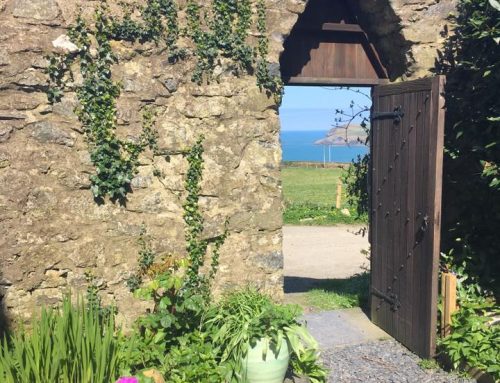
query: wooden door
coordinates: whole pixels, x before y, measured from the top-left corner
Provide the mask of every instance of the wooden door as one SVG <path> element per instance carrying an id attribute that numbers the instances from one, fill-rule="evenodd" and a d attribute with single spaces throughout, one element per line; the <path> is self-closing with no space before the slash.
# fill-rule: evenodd
<path id="1" fill-rule="evenodd" d="M 444 120 L 444 75 L 436 77 L 374 87 L 372 94 L 373 99 L 371 141 L 372 158 L 371 169 L 371 207 L 370 228 L 371 256 L 371 315 L 372 321 L 421 357 L 429 358 L 435 353 L 438 289 L 438 264 L 439 260 Z"/>

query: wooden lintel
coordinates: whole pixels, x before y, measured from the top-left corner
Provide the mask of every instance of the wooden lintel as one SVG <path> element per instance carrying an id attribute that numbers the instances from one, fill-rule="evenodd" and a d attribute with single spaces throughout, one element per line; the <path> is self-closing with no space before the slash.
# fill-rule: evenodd
<path id="1" fill-rule="evenodd" d="M 360 25 L 356 24 L 334 23 L 324 23 L 322 26 L 322 30 L 325 31 L 350 32 L 357 33 L 364 33 L 364 32 Z"/>
<path id="2" fill-rule="evenodd" d="M 369 78 L 334 78 L 326 77 L 328 78 L 310 77 L 288 77 L 284 76 L 286 85 L 326 85 L 349 86 L 373 86 L 378 85 L 385 84 L 389 81 L 387 79 Z"/>
<path id="3" fill-rule="evenodd" d="M 314 25 L 306 24 L 298 26 L 298 29 L 309 31 L 315 31 L 336 32 L 341 32 L 360 33 L 364 33 L 364 32 L 360 25 L 356 24 L 334 23 L 324 23 L 321 25 Z"/>

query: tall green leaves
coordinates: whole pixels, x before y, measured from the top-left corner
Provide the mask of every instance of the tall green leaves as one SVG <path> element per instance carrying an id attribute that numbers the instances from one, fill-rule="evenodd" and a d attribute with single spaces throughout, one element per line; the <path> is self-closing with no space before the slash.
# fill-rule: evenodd
<path id="1" fill-rule="evenodd" d="M 3 383 L 46 383 L 50 382 L 71 383 L 107 383 L 112 382 L 118 377 L 121 366 L 121 346 L 115 334 L 114 321 L 112 315 L 102 319 L 94 308 L 88 307 L 80 301 L 74 306 L 68 297 L 64 302 L 60 312 L 55 310 L 43 309 L 40 320 L 33 320 L 32 328 L 29 332 L 22 328 L 9 338 L 4 338 L 0 348 L 0 378 Z"/>

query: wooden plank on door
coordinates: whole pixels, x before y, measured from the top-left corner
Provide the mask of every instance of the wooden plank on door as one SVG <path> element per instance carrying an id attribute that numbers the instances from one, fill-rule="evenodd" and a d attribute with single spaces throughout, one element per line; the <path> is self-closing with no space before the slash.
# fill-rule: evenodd
<path id="1" fill-rule="evenodd" d="M 445 77 L 429 78 L 397 84 L 377 86 L 373 91 L 372 131 L 371 194 L 370 235 L 372 251 L 371 262 L 372 271 L 371 290 L 371 315 L 374 322 L 421 357 L 432 357 L 435 352 L 437 317 L 438 271 L 440 238 L 441 196 L 444 123 L 444 101 L 443 97 Z"/>

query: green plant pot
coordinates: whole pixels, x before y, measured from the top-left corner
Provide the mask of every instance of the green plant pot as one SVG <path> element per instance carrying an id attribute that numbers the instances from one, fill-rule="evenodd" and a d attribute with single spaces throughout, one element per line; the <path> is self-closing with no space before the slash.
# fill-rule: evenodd
<path id="1" fill-rule="evenodd" d="M 284 340 L 278 352 L 275 347 L 269 347 L 269 339 L 262 339 L 257 342 L 255 346 L 250 348 L 246 357 L 243 362 L 243 371 L 249 383 L 283 383 L 289 363 L 290 357 L 290 352 L 287 342 Z"/>

